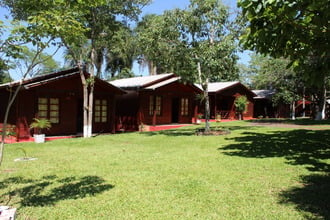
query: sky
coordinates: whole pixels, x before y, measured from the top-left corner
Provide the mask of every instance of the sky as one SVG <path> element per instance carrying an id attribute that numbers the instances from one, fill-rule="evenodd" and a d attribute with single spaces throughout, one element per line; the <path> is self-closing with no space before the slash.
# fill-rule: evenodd
<path id="1" fill-rule="evenodd" d="M 141 17 L 147 14 L 151 14 L 152 13 L 156 14 L 160 14 L 164 12 L 166 10 L 170 10 L 175 8 L 186 9 L 189 4 L 189 0 L 152 0 L 151 4 L 148 5 L 143 8 L 142 11 Z M 248 51 L 241 53 L 238 54 L 240 58 L 239 62 L 247 65 L 250 59 Z M 147 70 L 141 70 L 136 62 L 133 66 L 133 71 L 135 75 L 148 75 Z M 235 9 L 236 7 L 236 0 L 223 0 L 224 4 L 230 7 L 230 9 Z M 7 11 L 0 7 L 0 20 L 4 20 L 5 19 L 4 15 L 6 14 L 8 15 Z M 62 60 L 63 51 L 59 51 L 55 57 L 56 60 L 61 60 L 61 64 L 63 59 Z"/>

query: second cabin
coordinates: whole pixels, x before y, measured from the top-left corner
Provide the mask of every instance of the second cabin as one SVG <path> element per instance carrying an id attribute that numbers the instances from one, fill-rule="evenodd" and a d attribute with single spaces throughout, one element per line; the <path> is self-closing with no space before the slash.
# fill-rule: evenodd
<path id="1" fill-rule="evenodd" d="M 138 130 L 140 125 L 154 125 L 178 123 L 192 123 L 198 112 L 198 102 L 196 99 L 196 95 L 202 92 L 198 87 L 193 84 L 185 83 L 181 82 L 180 78 L 172 73 L 163 74 L 148 76 L 128 78 L 112 81 L 110 83 L 126 91 L 128 93 L 122 96 L 121 96 L 117 103 L 116 113 L 117 117 L 117 130 L 127 131 L 132 130 Z"/>

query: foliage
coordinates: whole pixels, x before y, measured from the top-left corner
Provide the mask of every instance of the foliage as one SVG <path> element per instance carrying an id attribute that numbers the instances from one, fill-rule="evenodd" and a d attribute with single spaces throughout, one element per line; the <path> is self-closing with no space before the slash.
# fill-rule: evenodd
<path id="1" fill-rule="evenodd" d="M 182 77 L 183 81 L 196 82 L 200 84 L 204 90 L 206 130 L 209 131 L 209 115 L 208 82 L 236 78 L 238 77 L 236 65 L 237 57 L 235 53 L 236 48 L 235 39 L 237 31 L 229 20 L 229 13 L 228 8 L 224 6 L 220 0 L 191 0 L 187 10 L 176 9 L 169 11 L 165 11 L 163 15 L 149 15 L 145 17 L 137 28 L 139 43 L 141 49 L 140 53 L 141 63 L 146 62 L 150 64 L 151 74 L 163 72 L 174 72 Z"/>
<path id="2" fill-rule="evenodd" d="M 20 69 L 22 73 L 24 73 L 24 69 L 28 69 L 27 68 L 35 63 L 38 65 L 34 65 L 34 69 L 29 72 L 29 77 L 50 73 L 55 71 L 59 69 L 59 63 L 53 59 L 52 55 L 47 54 L 44 52 L 40 53 L 37 57 L 35 57 L 36 51 L 32 49 L 30 49 L 26 46 L 22 46 L 20 50 L 20 54 L 19 58 L 14 61 L 16 69 Z"/>
<path id="3" fill-rule="evenodd" d="M 174 72 L 189 81 L 194 81 L 200 83 L 197 71 L 197 62 L 201 63 L 203 78 L 207 78 L 211 81 L 228 80 L 233 80 L 238 78 L 236 66 L 237 57 L 235 53 L 236 46 L 234 42 L 236 36 L 233 23 L 229 22 L 229 13 L 227 8 L 218 0 L 199 1 L 193 0 L 186 10 L 175 9 L 170 11 L 166 11 L 161 15 L 146 15 L 138 25 L 137 29 L 138 45 L 141 64 L 146 63 L 150 65 L 149 70 L 152 74 L 167 72 Z M 151 70 L 155 67 L 156 71 Z"/>
<path id="4" fill-rule="evenodd" d="M 329 42 L 330 36 L 328 20 L 330 20 L 330 7 L 327 1 L 309 1 L 307 2 L 302 0 L 292 1 L 259 0 L 255 1 L 245 0 L 241 0 L 237 3 L 243 10 L 243 12 L 249 23 L 246 35 L 243 37 L 242 41 L 247 48 L 254 49 L 259 52 L 265 54 L 269 54 L 275 57 L 289 57 L 291 61 L 294 61 L 294 65 L 303 65 L 306 60 L 314 60 L 324 65 L 319 71 L 311 74 L 313 81 L 319 78 L 316 74 L 329 73 L 329 56 L 330 46 Z"/>
<path id="5" fill-rule="evenodd" d="M 92 131 L 94 88 L 94 83 L 87 84 L 85 76 L 83 72 L 87 63 L 89 68 L 90 78 L 95 77 L 95 69 L 97 77 L 101 75 L 102 64 L 104 60 L 104 51 L 108 51 L 109 47 L 105 44 L 104 38 L 107 37 L 111 38 L 117 30 L 119 22 L 117 22 L 118 17 L 125 18 L 137 18 L 137 15 L 140 11 L 140 7 L 149 2 L 149 0 L 125 0 L 121 1 L 113 0 L 103 0 L 87 1 L 45 0 L 41 2 L 37 0 L 2 0 L 1 2 L 9 8 L 14 19 L 26 21 L 32 24 L 29 27 L 45 34 L 31 43 L 39 43 L 44 36 L 50 36 L 55 39 L 60 39 L 60 41 L 68 50 L 73 61 L 79 68 L 83 92 L 83 128 L 84 137 L 91 137 Z M 77 48 L 81 47 L 87 43 L 91 45 L 88 59 L 84 60 L 82 55 Z M 27 36 L 31 36 L 28 32 Z"/>
<path id="6" fill-rule="evenodd" d="M 7 126 L 6 131 L 6 136 L 16 136 L 17 132 L 16 134 L 16 126 L 14 125 L 10 125 L 12 126 Z"/>
<path id="7" fill-rule="evenodd" d="M 10 63 L 7 58 L 7 53 L 8 55 L 11 51 L 10 47 L 8 47 L 9 42 L 7 40 L 3 39 L 3 35 L 6 30 L 6 28 L 3 22 L 4 21 L 0 21 L 0 84 L 12 81 L 8 71 L 10 68 Z"/>
<path id="8" fill-rule="evenodd" d="M 277 92 L 273 98 L 273 103 L 276 105 L 282 103 L 290 104 L 291 103 L 298 100 L 304 96 L 304 91 L 307 91 L 308 83 L 302 79 L 301 75 L 293 70 L 293 67 L 288 67 L 290 62 L 288 59 L 282 58 L 272 58 L 268 56 L 264 56 L 259 54 L 252 54 L 249 66 L 249 73 L 251 81 L 252 87 L 256 89 L 269 89 Z"/>
<path id="9" fill-rule="evenodd" d="M 142 21 L 139 22 L 135 30 L 137 37 L 137 50 L 138 60 L 139 64 L 143 67 L 148 66 L 150 75 L 152 75 L 167 72 L 175 72 L 175 68 L 176 64 L 174 59 L 178 59 L 180 57 L 174 56 L 175 52 L 176 46 L 178 46 L 180 35 L 177 30 L 175 20 L 167 18 L 166 14 L 161 15 L 149 14 L 142 18 Z"/>
<path id="10" fill-rule="evenodd" d="M 274 57 L 284 57 L 290 59 L 292 65 L 297 73 L 301 73 L 304 79 L 312 86 L 316 86 L 317 91 L 313 92 L 319 94 L 317 104 L 320 109 L 316 117 L 318 119 L 325 118 L 326 89 L 330 74 L 330 53 L 330 41 L 329 21 L 330 19 L 330 6 L 328 1 L 306 1 L 302 0 L 290 1 L 258 0 L 254 1 L 246 0 L 239 0 L 238 5 L 243 9 L 243 13 L 249 22 L 246 34 L 241 39 L 246 48 L 252 49 L 263 54 L 268 54 Z"/>
<path id="11" fill-rule="evenodd" d="M 109 80 L 115 80 L 119 79 L 128 78 L 135 77 L 135 76 L 131 69 L 127 68 L 123 68 L 116 76 L 109 78 Z"/>
<path id="12" fill-rule="evenodd" d="M 0 84 L 10 82 L 12 81 L 12 79 L 7 71 L 4 71 L 0 70 Z"/>
<path id="13" fill-rule="evenodd" d="M 37 13 L 27 10 L 28 17 L 23 21 L 16 17 L 10 22 L 8 26 L 4 26 L 2 21 L 0 24 L 0 31 L 1 35 L 5 29 L 7 33 L 5 37 L 1 39 L 0 55 L 2 62 L 3 60 L 7 69 L 10 64 L 10 60 L 20 59 L 24 53 L 22 53 L 24 46 L 28 46 L 34 49 L 35 53 L 31 59 L 31 61 L 27 68 L 22 72 L 21 82 L 34 71 L 36 66 L 45 60 L 38 59 L 44 51 L 52 46 L 55 54 L 62 44 L 58 39 L 65 35 L 66 42 L 71 43 L 76 39 L 80 37 L 83 32 L 81 25 L 72 18 L 72 14 L 63 8 L 57 11 L 54 7 L 47 10 L 42 10 Z M 13 90 L 7 105 L 3 122 L 3 128 L 0 146 L 0 164 L 1 164 L 3 157 L 5 143 L 4 142 L 7 123 L 10 110 L 23 84 L 20 84 Z M 24 6 L 28 6 L 32 1 L 7 1 L 0 1 L 0 5 L 8 6 L 12 14 L 19 13 L 24 14 L 26 9 L 31 9 L 28 7 L 23 7 L 21 12 L 14 9 L 23 2 L 30 2 Z M 12 3 L 14 5 L 6 4 L 6 2 Z"/>
<path id="14" fill-rule="evenodd" d="M 157 132 L 131 133 L 112 135 L 101 135 L 91 139 L 74 138 L 46 142 L 43 146 L 33 143 L 23 143 L 13 144 L 5 150 L 8 156 L 4 160 L 0 182 L 0 203 L 20 208 L 16 218 L 43 219 L 53 219 L 55 212 L 58 219 L 106 219 L 110 216 L 114 219 L 265 219 L 326 219 L 330 216 L 328 206 L 330 202 L 329 189 L 329 130 L 309 130 L 284 128 L 251 126 L 249 122 L 221 122 L 222 127 L 231 131 L 231 134 L 223 136 L 194 136 L 195 129 L 202 126 L 189 126 L 178 129 Z M 39 160 L 27 162 L 13 162 L 18 155 L 18 149 L 22 147 Z"/>
<path id="15" fill-rule="evenodd" d="M 30 128 L 36 129 L 36 131 L 39 135 L 44 129 L 50 129 L 52 125 L 51 126 L 51 122 L 47 119 L 43 118 L 34 118 L 32 123 L 30 124 Z"/>
<path id="16" fill-rule="evenodd" d="M 242 114 L 242 113 L 246 111 L 248 103 L 250 102 L 248 101 L 246 96 L 242 95 L 243 96 L 238 96 L 235 100 L 234 104 L 237 112 Z"/>
<path id="17" fill-rule="evenodd" d="M 325 115 L 326 89 L 330 74 L 330 53 L 330 41 L 329 21 L 330 19 L 330 6 L 328 1 L 306 1 L 302 0 L 290 1 L 258 0 L 254 1 L 246 0 L 239 0 L 238 5 L 243 9 L 243 13 L 249 23 L 246 33 L 241 40 L 245 47 L 254 50 L 263 54 L 268 54 L 273 57 L 282 57 L 289 58 L 296 73 L 302 74 L 303 79 L 308 81 L 311 86 L 315 86 L 317 90 L 313 92 L 319 94 L 318 101 L 319 111 L 316 118 L 324 119 Z"/>
<path id="18" fill-rule="evenodd" d="M 203 119 L 204 115 L 202 113 L 198 113 L 197 116 L 198 119 Z"/>

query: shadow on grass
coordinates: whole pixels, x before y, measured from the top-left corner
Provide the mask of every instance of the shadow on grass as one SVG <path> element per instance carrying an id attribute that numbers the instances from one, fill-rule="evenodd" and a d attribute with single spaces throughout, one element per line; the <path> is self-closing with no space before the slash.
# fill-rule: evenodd
<path id="1" fill-rule="evenodd" d="M 9 201 L 2 201 L 6 197 L 10 198 L 19 197 L 21 206 L 48 206 L 53 205 L 62 200 L 71 199 L 78 199 L 83 198 L 89 196 L 94 196 L 105 191 L 112 189 L 114 186 L 110 184 L 106 184 L 104 179 L 97 176 L 85 176 L 80 178 L 72 177 L 68 177 L 60 180 L 57 176 L 46 176 L 38 180 L 28 179 L 21 177 L 8 178 L 0 182 L 0 189 L 12 189 L 14 184 L 19 187 L 14 190 L 10 191 L 1 197 L 0 203 L 6 203 Z M 19 188 L 22 184 L 26 185 L 20 188 Z"/>
<path id="2" fill-rule="evenodd" d="M 296 208 L 300 210 L 306 211 L 312 213 L 318 217 L 317 219 L 330 219 L 330 174 L 325 175 L 321 175 L 311 175 L 302 177 L 302 181 L 303 185 L 302 187 L 296 187 L 280 193 L 281 203 L 286 203 L 295 204 Z M 306 219 L 311 219 L 311 216 L 306 216 Z"/>
<path id="3" fill-rule="evenodd" d="M 309 171 L 318 173 L 307 176 L 301 176 L 302 187 L 298 188 L 293 188 L 281 193 L 281 202 L 286 203 L 295 203 L 298 210 L 302 210 L 310 212 L 317 216 L 321 216 L 325 219 L 330 219 L 330 165 L 329 161 L 330 157 L 330 130 L 291 130 L 287 131 L 273 131 L 266 133 L 244 132 L 240 137 L 226 138 L 236 142 L 219 149 L 223 154 L 233 156 L 261 158 L 278 157 L 282 157 L 286 158 L 288 163 L 294 165 L 304 165 Z"/>
<path id="4" fill-rule="evenodd" d="M 224 154 L 232 156 L 253 157 L 259 158 L 276 157 L 285 157 L 291 165 L 306 165 L 310 171 L 319 171 L 330 172 L 330 165 L 320 160 L 330 159 L 330 130 L 321 130 L 317 131 L 307 130 L 290 130 L 288 131 L 274 131 L 266 133 L 244 132 L 241 136 L 232 138 L 226 138 L 229 140 L 234 140 L 235 144 L 228 145 L 223 148 L 219 148 Z"/>
<path id="5" fill-rule="evenodd" d="M 290 119 L 279 119 L 273 118 L 275 119 L 269 118 L 271 119 L 265 119 L 249 120 L 250 122 L 259 123 L 276 123 L 287 124 L 304 125 L 330 125 L 330 120 L 323 120 L 305 119 L 307 118 L 301 119 L 292 120 Z"/>
<path id="6" fill-rule="evenodd" d="M 162 135 L 171 136 L 197 136 L 196 134 L 196 130 L 204 128 L 204 126 L 195 126 L 197 127 L 182 128 L 172 129 L 159 131 L 147 132 L 142 132 L 141 134 L 148 136 Z M 213 126 L 212 125 L 211 130 L 220 129 L 232 131 L 237 130 L 245 130 L 243 131 L 249 130 L 253 130 L 257 128 L 258 127 L 252 126 Z"/>

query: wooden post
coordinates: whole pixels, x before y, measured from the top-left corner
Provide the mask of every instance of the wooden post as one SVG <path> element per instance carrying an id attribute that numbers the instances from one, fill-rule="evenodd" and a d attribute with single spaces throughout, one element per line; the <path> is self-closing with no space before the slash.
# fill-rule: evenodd
<path id="1" fill-rule="evenodd" d="M 156 125 L 157 113 L 156 109 L 154 108 L 152 121 L 152 125 L 155 126 Z"/>
<path id="2" fill-rule="evenodd" d="M 111 124 L 111 133 L 115 133 L 116 131 L 117 126 L 116 121 L 116 95 L 114 95 L 113 97 L 112 95 L 111 106 L 112 107 L 111 114 L 110 122 Z"/>

